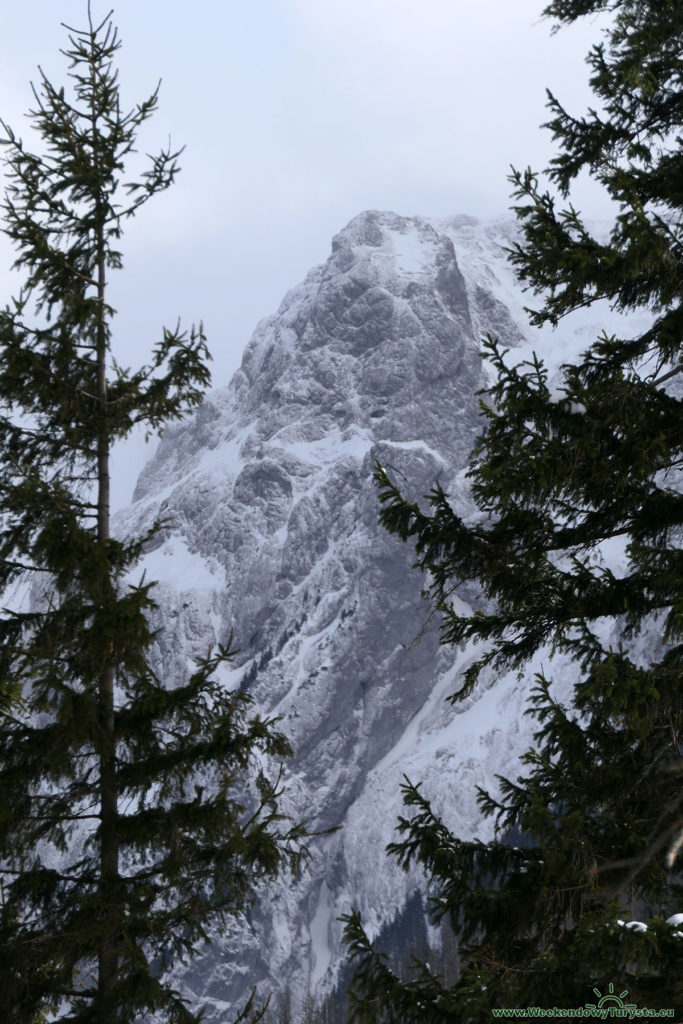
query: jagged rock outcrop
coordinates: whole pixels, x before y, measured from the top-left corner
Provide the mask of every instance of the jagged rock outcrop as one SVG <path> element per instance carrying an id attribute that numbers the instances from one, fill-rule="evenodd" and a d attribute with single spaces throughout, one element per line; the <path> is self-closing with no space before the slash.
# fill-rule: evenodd
<path id="1" fill-rule="evenodd" d="M 438 477 L 459 507 L 468 508 L 462 472 L 480 427 L 477 393 L 486 380 L 479 354 L 481 335 L 492 331 L 511 347 L 531 344 L 520 295 L 502 251 L 515 232 L 508 222 L 481 224 L 466 216 L 440 221 L 367 211 L 334 237 L 330 258 L 287 295 L 276 314 L 260 323 L 228 388 L 210 393 L 192 420 L 168 429 L 138 484 L 133 505 L 119 520 L 119 530 L 133 529 L 159 513 L 173 521 L 144 560 L 149 577 L 157 579 L 164 630 L 155 655 L 170 682 L 213 642 L 234 634 L 241 652 L 225 677 L 226 685 L 246 685 L 264 711 L 279 714 L 297 753 L 286 774 L 289 807 L 317 828 L 342 828 L 314 845 L 312 867 L 299 881 L 274 884 L 259 907 L 201 954 L 179 980 L 191 996 L 208 1001 L 217 1021 L 257 983 L 267 990 L 288 982 L 295 1000 L 333 988 L 340 964 L 340 913 L 359 905 L 372 932 L 388 922 L 404 907 L 417 879 L 398 870 L 384 855 L 400 806 L 401 774 L 423 781 L 456 833 L 485 835 L 476 809 L 475 784 L 494 785 L 495 772 L 515 771 L 515 758 L 528 744 L 530 724 L 523 716 L 524 689 L 514 677 L 484 681 L 467 703 L 454 709 L 443 701 L 472 652 L 442 649 L 412 565 L 414 552 L 381 530 L 372 469 L 378 458 L 411 495 L 422 497 Z M 477 601 L 474 589 L 459 599 Z"/>

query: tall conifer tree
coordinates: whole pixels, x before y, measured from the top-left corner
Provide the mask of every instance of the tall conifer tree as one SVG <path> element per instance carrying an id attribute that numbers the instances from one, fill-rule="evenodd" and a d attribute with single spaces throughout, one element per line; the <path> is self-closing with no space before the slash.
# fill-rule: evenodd
<path id="1" fill-rule="evenodd" d="M 177 176 L 179 154 L 169 147 L 156 156 L 136 180 L 125 180 L 138 129 L 156 109 L 158 92 L 128 112 L 121 110 L 114 59 L 119 43 L 109 16 L 95 25 L 90 14 L 86 31 L 68 30 L 71 91 L 55 87 L 42 73 L 31 117 L 42 143 L 35 153 L 4 124 L 4 143 L 10 182 L 4 206 L 6 229 L 18 252 L 16 265 L 27 274 L 24 291 L 0 315 L 0 588 L 30 579 L 30 600 L 0 617 L 0 1015 L 9 1024 L 51 1020 L 72 1024 L 128 1024 L 152 1019 L 187 1024 L 198 1019 L 165 979 L 165 969 L 187 957 L 212 928 L 249 905 L 259 878 L 275 874 L 288 854 L 297 855 L 299 830 L 282 824 L 275 788 L 258 768 L 264 757 L 289 755 L 288 743 L 272 722 L 252 715 L 246 694 L 225 692 L 215 673 L 231 653 L 229 646 L 209 653 L 183 685 L 167 688 L 150 661 L 154 584 L 135 579 L 134 566 L 159 523 L 142 536 L 126 541 L 111 535 L 109 459 L 112 446 L 140 423 L 154 431 L 198 404 L 209 378 L 203 330 L 165 331 L 148 365 L 132 373 L 116 365 L 110 350 L 113 311 L 107 299 L 108 276 L 121 267 L 120 240 L 124 223 Z M 248 777 L 256 779 L 250 799 Z"/>
<path id="2" fill-rule="evenodd" d="M 683 930 L 671 915 L 683 911 L 683 550 L 683 414 L 683 6 L 679 0 L 554 0 L 544 11 L 560 25 L 603 12 L 613 14 L 604 39 L 588 56 L 597 108 L 576 119 L 549 94 L 549 126 L 560 148 L 547 173 L 554 195 L 529 171 L 512 175 L 523 238 L 510 255 L 519 276 L 542 299 L 531 322 L 556 324 L 574 310 L 603 299 L 622 312 L 649 309 L 652 323 L 645 332 L 597 337 L 575 365 L 564 366 L 559 396 L 540 360 L 515 366 L 492 338 L 486 343 L 498 377 L 482 403 L 488 427 L 469 468 L 478 521 L 463 522 L 438 485 L 428 497 L 428 511 L 405 499 L 380 466 L 377 472 L 385 527 L 416 546 L 419 567 L 430 574 L 431 599 L 442 614 L 443 643 L 482 640 L 482 656 L 466 674 L 456 700 L 472 691 L 480 672 L 523 667 L 536 652 L 553 649 L 569 656 L 577 673 L 571 699 L 562 704 L 544 674 L 537 677 L 528 708 L 536 721 L 535 748 L 524 756 L 521 778 L 502 781 L 499 798 L 480 793 L 481 811 L 496 821 L 499 839 L 488 844 L 459 840 L 436 815 L 417 786 L 405 784 L 406 815 L 391 851 L 403 865 L 421 861 L 429 877 L 436 917 L 446 915 L 460 940 L 461 972 L 457 984 L 446 987 L 423 966 L 408 983 L 395 977 L 368 942 L 357 914 L 347 918 L 347 940 L 356 959 L 355 1019 L 362 1022 L 490 1021 L 492 1008 L 575 1007 L 598 1001 L 593 992 L 628 991 L 626 1002 L 683 1013 Z M 608 238 L 596 236 L 567 201 L 574 179 L 585 170 L 605 188 L 617 210 Z M 449 595 L 464 580 L 478 580 L 489 603 L 475 615 L 459 615 Z M 622 568 L 610 563 L 609 543 L 626 550 Z"/>

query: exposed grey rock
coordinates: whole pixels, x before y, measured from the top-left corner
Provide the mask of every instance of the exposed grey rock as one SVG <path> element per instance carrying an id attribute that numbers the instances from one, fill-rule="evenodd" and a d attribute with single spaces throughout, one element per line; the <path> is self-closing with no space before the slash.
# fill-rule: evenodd
<path id="1" fill-rule="evenodd" d="M 460 835 L 484 834 L 476 809 L 475 784 L 494 785 L 493 774 L 506 771 L 528 742 L 530 725 L 522 716 L 524 692 L 513 677 L 485 681 L 465 705 L 454 709 L 443 703 L 472 652 L 439 649 L 437 630 L 411 565 L 415 554 L 378 526 L 378 499 L 371 472 L 378 458 L 412 497 L 422 497 L 438 477 L 460 508 L 468 508 L 462 473 L 480 427 L 477 393 L 486 381 L 479 354 L 482 334 L 498 333 L 508 346 L 530 344 L 521 300 L 502 251 L 515 232 L 508 223 L 480 224 L 468 216 L 439 221 L 372 211 L 360 215 L 333 239 L 331 257 L 285 297 L 277 313 L 260 323 L 228 388 L 211 393 L 191 421 L 169 428 L 137 485 L 134 504 L 120 519 L 121 531 L 137 527 L 159 513 L 174 523 L 144 561 L 150 578 L 159 578 L 160 619 L 165 627 L 156 651 L 161 669 L 171 682 L 215 640 L 224 641 L 233 630 L 241 651 L 225 685 L 246 685 L 265 712 L 279 714 L 297 752 L 286 776 L 289 808 L 320 830 L 339 825 L 342 830 L 314 845 L 313 867 L 300 881 L 274 884 L 262 904 L 203 953 L 180 980 L 187 992 L 210 1003 L 217 1021 L 258 982 L 266 991 L 288 981 L 296 999 L 331 989 L 340 963 L 340 912 L 361 906 L 372 931 L 395 917 L 418 882 L 384 857 L 400 805 L 399 785 L 403 771 L 424 782 Z"/>

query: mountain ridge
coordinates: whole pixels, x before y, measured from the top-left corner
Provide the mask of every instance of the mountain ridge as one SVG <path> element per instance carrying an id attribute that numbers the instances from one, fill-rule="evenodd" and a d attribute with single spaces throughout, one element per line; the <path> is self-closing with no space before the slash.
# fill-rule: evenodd
<path id="1" fill-rule="evenodd" d="M 132 506 L 117 517 L 120 532 L 139 529 L 157 515 L 173 518 L 142 561 L 149 579 L 158 579 L 159 620 L 165 628 L 154 654 L 160 670 L 172 685 L 193 658 L 233 632 L 241 650 L 223 682 L 248 687 L 261 712 L 280 715 L 296 753 L 285 774 L 288 810 L 317 828 L 343 827 L 315 845 L 310 875 L 272 885 L 261 905 L 214 942 L 178 980 L 190 997 L 209 1006 L 208 1022 L 243 1001 L 252 985 L 277 991 L 286 977 L 297 1001 L 331 992 L 337 980 L 342 956 L 340 914 L 358 905 L 371 934 L 398 915 L 420 882 L 416 871 L 403 872 L 383 854 L 400 809 L 399 784 L 404 773 L 419 780 L 458 835 L 488 838 L 492 829 L 477 814 L 476 785 L 495 789 L 495 773 L 515 774 L 517 757 L 530 743 L 532 725 L 523 715 L 527 687 L 514 676 L 484 677 L 472 697 L 454 708 L 444 702 L 474 651 L 440 648 L 437 627 L 411 566 L 415 554 L 378 526 L 378 499 L 371 472 L 379 459 L 412 498 L 420 499 L 438 477 L 463 515 L 472 512 L 463 473 L 481 425 L 477 394 L 488 379 L 479 354 L 481 336 L 496 333 L 521 358 L 535 347 L 558 354 L 557 344 L 527 327 L 520 292 L 503 251 L 517 236 L 512 221 L 481 222 L 467 216 L 434 219 L 367 210 L 334 237 L 330 257 L 285 296 L 276 314 L 260 322 L 228 387 L 210 393 L 194 417 L 166 430 L 155 455 L 140 476 Z M 593 329 L 585 318 L 566 335 L 561 351 L 569 352 Z M 464 587 L 456 599 L 472 605 L 481 599 L 475 587 Z"/>

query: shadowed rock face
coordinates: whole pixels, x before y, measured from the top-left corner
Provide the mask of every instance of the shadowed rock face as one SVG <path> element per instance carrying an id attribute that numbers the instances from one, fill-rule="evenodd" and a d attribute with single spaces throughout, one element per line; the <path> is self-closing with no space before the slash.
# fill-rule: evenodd
<path id="1" fill-rule="evenodd" d="M 474 787 L 492 743 L 512 756 L 527 742 L 518 725 L 502 735 L 496 707 L 468 727 L 468 709 L 448 709 L 442 698 L 454 689 L 455 665 L 468 654 L 442 650 L 412 565 L 414 553 L 381 529 L 372 470 L 378 458 L 411 497 L 422 497 L 438 477 L 462 508 L 468 499 L 456 482 L 480 429 L 477 393 L 485 382 L 478 352 L 482 333 L 498 333 L 510 345 L 524 341 L 524 319 L 500 249 L 512 237 L 510 225 L 479 225 L 468 217 L 439 222 L 368 211 L 333 238 L 331 257 L 285 297 L 276 315 L 260 323 L 228 388 L 211 393 L 192 420 L 169 429 L 139 480 L 132 508 L 121 517 L 120 530 L 136 527 L 158 514 L 172 517 L 173 525 L 146 559 L 148 575 L 160 580 L 159 666 L 171 683 L 185 672 L 192 657 L 233 632 L 241 651 L 225 684 L 247 686 L 264 712 L 278 713 L 297 753 L 286 775 L 291 813 L 322 829 L 341 824 L 342 830 L 315 845 L 312 871 L 297 882 L 274 885 L 249 921 L 240 921 L 179 979 L 189 995 L 209 1000 L 208 1020 L 244 997 L 255 982 L 274 989 L 287 979 L 296 998 L 330 989 L 340 957 L 340 928 L 335 918 L 353 903 L 363 908 L 371 928 L 389 921 L 403 905 L 416 879 L 398 872 L 383 856 L 400 805 L 399 786 L 403 770 L 437 778 L 441 802 L 462 834 L 474 831 Z M 514 720 L 519 700 L 510 689 L 506 698 Z M 452 750 L 456 730 L 465 730 L 460 752 Z"/>

